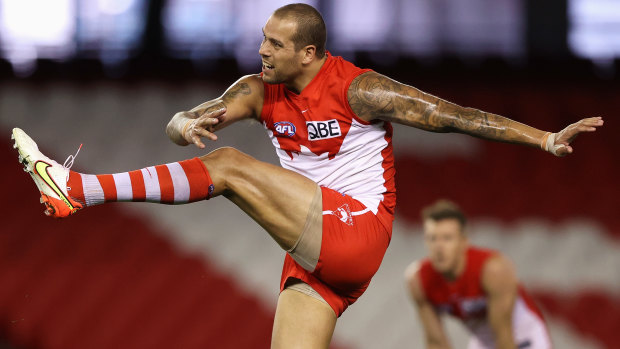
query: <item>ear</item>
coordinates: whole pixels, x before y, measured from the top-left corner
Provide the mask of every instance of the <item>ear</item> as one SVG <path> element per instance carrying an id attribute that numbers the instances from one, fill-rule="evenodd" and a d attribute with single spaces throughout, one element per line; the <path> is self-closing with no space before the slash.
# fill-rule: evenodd
<path id="1" fill-rule="evenodd" d="M 302 65 L 303 64 L 310 64 L 316 57 L 316 46 L 312 45 L 308 45 L 302 49 L 303 53 Z"/>

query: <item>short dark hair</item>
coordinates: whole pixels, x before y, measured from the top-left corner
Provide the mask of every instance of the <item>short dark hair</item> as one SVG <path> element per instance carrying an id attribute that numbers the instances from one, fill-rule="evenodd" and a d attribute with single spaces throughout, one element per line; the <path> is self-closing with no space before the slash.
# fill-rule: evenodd
<path id="1" fill-rule="evenodd" d="M 439 221 L 445 219 L 454 219 L 458 220 L 462 228 L 466 228 L 465 227 L 467 223 L 467 219 L 465 215 L 458 205 L 451 201 L 445 199 L 441 199 L 423 209 L 421 215 L 423 220 L 429 219 L 435 221 Z"/>
<path id="2" fill-rule="evenodd" d="M 307 45 L 314 45 L 316 48 L 316 56 L 322 58 L 325 54 L 325 46 L 327 33 L 325 23 L 320 13 L 313 7 L 309 5 L 301 3 L 294 3 L 279 8 L 272 14 L 280 19 L 284 18 L 291 19 L 297 24 L 297 30 L 291 38 L 295 45 L 295 50 L 298 51 Z"/>

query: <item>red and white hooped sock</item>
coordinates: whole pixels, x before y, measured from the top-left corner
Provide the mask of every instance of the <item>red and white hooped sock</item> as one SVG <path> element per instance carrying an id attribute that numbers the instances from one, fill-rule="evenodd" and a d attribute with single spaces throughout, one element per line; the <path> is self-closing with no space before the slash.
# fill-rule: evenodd
<path id="1" fill-rule="evenodd" d="M 182 204 L 209 199 L 214 189 L 213 184 L 206 167 L 199 157 L 187 160 L 161 165 L 153 166 L 133 171 L 113 174 L 93 175 L 70 171 L 69 179 L 67 183 L 68 192 L 71 197 L 88 206 L 111 202 L 117 202 L 142 201 L 167 204 Z"/>

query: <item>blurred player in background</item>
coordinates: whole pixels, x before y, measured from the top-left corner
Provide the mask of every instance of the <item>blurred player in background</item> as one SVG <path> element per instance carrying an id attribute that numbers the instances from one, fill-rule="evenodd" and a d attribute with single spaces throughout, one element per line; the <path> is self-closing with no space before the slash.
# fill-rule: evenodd
<path id="1" fill-rule="evenodd" d="M 427 349 L 444 349 L 451 348 L 440 318 L 441 314 L 448 314 L 461 320 L 472 334 L 468 349 L 548 349 L 552 348 L 547 327 L 540 311 L 518 280 L 513 265 L 499 252 L 469 245 L 466 230 L 466 217 L 457 205 L 445 200 L 441 200 L 425 208 L 422 213 L 425 240 L 428 257 L 409 266 L 405 273 L 406 282 L 424 329 Z"/>
<path id="2" fill-rule="evenodd" d="M 283 167 L 261 162 L 232 148 L 221 148 L 201 157 L 134 171 L 105 175 L 88 175 L 70 171 L 72 158 L 63 166 L 41 154 L 34 141 L 18 128 L 13 131 L 20 158 L 37 185 L 49 215 L 64 217 L 88 206 L 117 201 L 144 201 L 169 204 L 194 202 L 222 195 L 232 201 L 258 223 L 286 252 L 271 342 L 274 348 L 328 348 L 338 316 L 364 292 L 378 269 L 390 241 L 396 196 L 391 138 L 393 122 L 436 132 L 459 132 L 486 139 L 530 146 L 563 156 L 573 152 L 570 143 L 580 133 L 593 131 L 604 122 L 599 118 L 583 119 L 556 133 L 542 131 L 497 115 L 455 105 L 367 69 L 361 69 L 325 50 L 326 28 L 320 13 L 307 4 L 292 4 L 276 9 L 262 29 L 264 37 L 258 52 L 263 62 L 261 73 L 240 78 L 220 97 L 174 115 L 166 130 L 171 140 L 180 145 L 194 144 L 203 150 L 202 138 L 216 141 L 215 131 L 243 119 L 255 119 L 265 126 Z"/>

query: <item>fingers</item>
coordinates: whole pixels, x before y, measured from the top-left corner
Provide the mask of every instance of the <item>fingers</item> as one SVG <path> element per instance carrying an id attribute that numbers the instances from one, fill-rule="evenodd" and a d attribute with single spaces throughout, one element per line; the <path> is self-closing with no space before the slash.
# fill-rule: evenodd
<path id="1" fill-rule="evenodd" d="M 586 118 L 579 121 L 566 127 L 562 132 L 569 133 L 573 135 L 583 132 L 591 132 L 596 131 L 596 128 L 601 126 L 605 123 L 601 117 L 594 117 L 592 118 Z"/>
<path id="2" fill-rule="evenodd" d="M 604 122 L 604 121 L 602 117 L 593 117 L 589 118 L 585 118 L 579 121 L 581 122 L 585 122 L 590 123 L 595 126 L 602 126 Z"/>
<path id="3" fill-rule="evenodd" d="M 582 132 L 592 132 L 596 131 L 596 127 L 586 125 L 586 124 L 581 123 L 576 125 L 575 126 L 574 131 L 581 133 Z"/>
<path id="4" fill-rule="evenodd" d="M 200 126 L 190 126 L 188 132 L 192 143 L 196 145 L 198 148 L 203 149 L 207 146 L 202 142 L 201 138 L 203 137 L 209 139 L 213 141 L 217 140 L 217 136 L 213 133 L 208 131 Z"/>
<path id="5" fill-rule="evenodd" d="M 189 126 L 187 131 L 186 140 L 189 136 L 189 141 L 197 146 L 198 148 L 203 149 L 206 147 L 200 138 L 204 137 L 213 141 L 217 140 L 217 136 L 212 132 L 215 125 L 219 123 L 218 117 L 223 115 L 226 109 L 221 109 L 212 113 L 204 114 L 198 118 L 193 121 Z"/>
<path id="6" fill-rule="evenodd" d="M 193 144 L 195 144 L 198 148 L 203 149 L 206 147 L 199 137 L 195 134 L 191 136 L 191 140 Z"/>
<path id="7" fill-rule="evenodd" d="M 595 131 L 597 127 L 603 126 L 604 122 L 604 120 L 600 117 L 595 117 L 591 118 L 581 119 L 578 123 L 580 127 L 580 131 L 585 132 L 590 132 Z"/>
<path id="8" fill-rule="evenodd" d="M 199 117 L 196 120 L 195 126 L 201 127 L 207 129 L 212 127 L 220 122 L 219 118 L 223 116 L 226 112 L 226 108 L 221 108 L 216 110 L 207 112 L 203 114 Z"/>
<path id="9" fill-rule="evenodd" d="M 196 135 L 199 137 L 204 137 L 209 139 L 213 141 L 217 140 L 217 136 L 213 133 L 203 128 L 197 127 L 193 130 L 193 131 L 195 135 Z"/>
<path id="10" fill-rule="evenodd" d="M 210 117 L 201 117 L 197 119 L 196 120 L 194 124 L 194 128 L 200 127 L 201 128 L 207 129 L 219 123 L 219 119 Z"/>
<path id="11" fill-rule="evenodd" d="M 217 118 L 221 116 L 226 112 L 226 108 L 224 107 L 221 108 L 213 111 L 211 111 L 205 114 L 203 114 L 203 116 L 206 115 L 211 118 Z"/>
<path id="12" fill-rule="evenodd" d="M 225 106 L 218 109 L 209 111 L 202 111 L 201 115 L 199 114 L 201 111 L 197 111 L 183 112 L 189 115 L 185 116 L 190 120 L 182 127 L 181 133 L 182 137 L 189 143 L 195 144 L 198 148 L 203 149 L 206 147 L 201 138 L 206 138 L 213 141 L 217 140 L 218 137 L 213 133 L 217 124 L 220 123 L 220 118 L 224 117 L 226 110 Z"/>
<path id="13" fill-rule="evenodd" d="M 564 156 L 573 153 L 573 149 L 570 145 L 579 134 L 585 132 L 593 132 L 597 130 L 597 127 L 603 126 L 604 120 L 600 117 L 592 117 L 590 118 L 585 118 L 568 126 L 563 130 L 559 132 L 554 145 L 558 147 L 555 153 L 558 156 Z"/>

